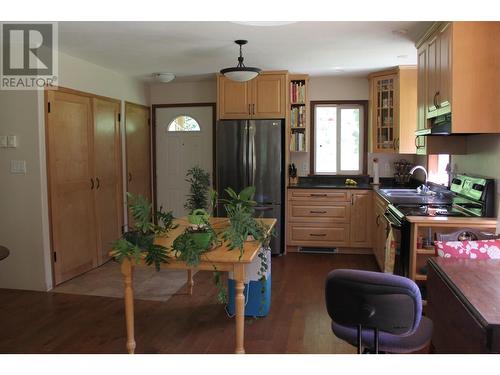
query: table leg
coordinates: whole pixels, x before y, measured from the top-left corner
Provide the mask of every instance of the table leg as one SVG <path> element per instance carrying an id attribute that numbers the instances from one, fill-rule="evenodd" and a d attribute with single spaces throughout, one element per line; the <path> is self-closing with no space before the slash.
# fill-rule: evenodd
<path id="1" fill-rule="evenodd" d="M 235 354 L 245 354 L 244 343 L 244 310 L 245 304 L 244 289 L 245 273 L 244 264 L 235 264 L 234 268 L 235 286 L 235 310 L 236 314 L 235 318 L 236 324 L 236 339 Z"/>
<path id="2" fill-rule="evenodd" d="M 135 350 L 136 344 L 134 334 L 134 308 L 133 285 L 133 266 L 129 259 L 125 259 L 121 265 L 121 270 L 124 280 L 125 315 L 126 319 L 127 341 L 126 346 L 129 354 L 133 354 Z"/>
<path id="3" fill-rule="evenodd" d="M 193 294 L 193 288 L 194 284 L 193 277 L 193 273 L 192 269 L 188 269 L 187 271 L 187 275 L 188 281 L 187 280 L 188 290 L 188 294 L 191 295 Z"/>

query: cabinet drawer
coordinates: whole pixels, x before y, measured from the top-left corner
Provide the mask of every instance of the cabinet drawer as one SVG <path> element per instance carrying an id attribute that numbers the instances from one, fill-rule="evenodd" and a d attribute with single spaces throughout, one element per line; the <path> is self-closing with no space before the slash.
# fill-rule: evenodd
<path id="1" fill-rule="evenodd" d="M 307 221 L 312 220 L 315 222 L 327 222 L 331 223 L 336 222 L 342 222 L 347 223 L 349 220 L 350 214 L 349 210 L 350 206 L 348 203 L 341 202 L 343 203 L 314 205 L 304 201 L 294 201 L 291 205 L 291 221 Z"/>
<path id="2" fill-rule="evenodd" d="M 325 202 L 350 202 L 350 191 L 332 189 L 328 190 L 310 189 L 292 189 L 290 196 L 290 200 L 301 200 Z"/>
<path id="3" fill-rule="evenodd" d="M 316 226 L 310 226 L 298 224 L 292 224 L 290 228 L 290 236 L 292 244 L 302 246 L 315 246 L 319 245 L 326 246 L 348 246 L 349 240 L 349 224 L 340 224 L 333 226 L 326 227 Z"/>

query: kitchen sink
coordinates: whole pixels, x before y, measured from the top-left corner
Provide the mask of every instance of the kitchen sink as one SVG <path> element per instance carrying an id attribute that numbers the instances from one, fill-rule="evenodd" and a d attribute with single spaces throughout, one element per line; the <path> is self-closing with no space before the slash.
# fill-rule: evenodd
<path id="1" fill-rule="evenodd" d="M 420 193 L 415 189 L 380 189 L 379 192 L 388 200 L 393 204 L 443 204 L 448 203 L 449 199 L 442 195 L 434 192 L 424 193 L 425 194 Z"/>
<path id="2" fill-rule="evenodd" d="M 424 193 L 420 193 L 415 189 L 380 189 L 381 193 L 389 197 L 409 197 L 418 196 L 416 197 L 425 196 L 431 196 L 436 194 L 434 192 Z"/>

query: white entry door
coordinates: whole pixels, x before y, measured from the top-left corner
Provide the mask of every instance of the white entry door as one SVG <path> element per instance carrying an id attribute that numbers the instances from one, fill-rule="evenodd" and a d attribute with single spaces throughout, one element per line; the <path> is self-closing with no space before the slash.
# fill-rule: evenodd
<path id="1" fill-rule="evenodd" d="M 196 165 L 209 172 L 212 180 L 213 166 L 213 109 L 210 105 L 200 107 L 176 107 L 156 108 L 155 118 L 156 144 L 156 168 L 157 200 L 158 208 L 162 207 L 167 211 L 172 210 L 175 217 L 181 217 L 187 214 L 184 205 L 189 189 L 189 184 L 185 181 L 187 170 Z"/>

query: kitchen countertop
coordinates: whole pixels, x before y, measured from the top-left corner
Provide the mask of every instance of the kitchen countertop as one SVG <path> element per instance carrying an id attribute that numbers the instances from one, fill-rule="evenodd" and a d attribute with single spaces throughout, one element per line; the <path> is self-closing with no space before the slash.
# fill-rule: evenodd
<path id="1" fill-rule="evenodd" d="M 307 183 L 301 183 L 296 185 L 289 185 L 288 188 L 291 189 L 361 189 L 365 190 L 369 189 L 369 190 L 373 189 L 373 184 L 361 183 L 357 185 L 334 184 L 329 184 Z"/>

